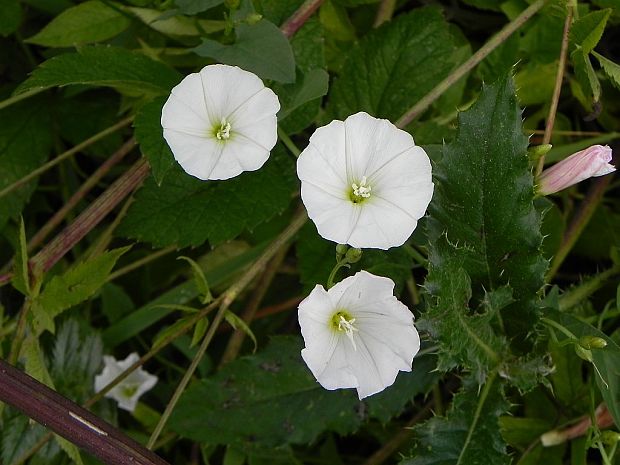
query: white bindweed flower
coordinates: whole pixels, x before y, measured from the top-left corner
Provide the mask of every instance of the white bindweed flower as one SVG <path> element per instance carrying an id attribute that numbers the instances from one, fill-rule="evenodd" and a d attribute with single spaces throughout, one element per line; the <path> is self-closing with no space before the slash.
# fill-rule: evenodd
<path id="1" fill-rule="evenodd" d="M 254 74 L 232 66 L 217 64 L 205 66 L 199 73 L 190 74 L 174 87 L 162 110 L 161 122 L 164 136 L 176 160 L 187 173 L 203 180 L 229 179 L 245 171 L 256 171 L 267 161 L 270 152 L 277 140 L 277 123 L 276 114 L 280 108 L 277 96 Z"/>
<path id="2" fill-rule="evenodd" d="M 417 222 L 424 214 L 433 194 L 433 187 L 430 161 L 424 150 L 415 144 L 411 135 L 395 126 L 387 120 L 374 118 L 366 113 L 361 112 L 348 117 L 345 121 L 335 120 L 325 126 L 318 128 L 311 137 L 307 148 L 300 154 L 297 164 L 297 172 L 301 182 L 301 194 L 303 202 L 320 235 L 326 239 L 358 248 L 373 248 L 386 249 L 403 244 L 416 228 Z"/>
<path id="3" fill-rule="evenodd" d="M 108 392 L 104 396 L 116 400 L 120 408 L 133 412 L 141 395 L 153 388 L 158 380 L 157 376 L 150 374 L 140 367 Z M 95 377 L 95 392 L 99 392 L 120 374 L 140 359 L 139 355 L 134 352 L 129 355 L 125 360 L 117 361 L 113 356 L 103 356 L 105 366 L 102 372 Z"/>
<path id="4" fill-rule="evenodd" d="M 376 276 L 365 271 L 361 271 L 345 279 L 327 291 L 318 284 L 299 305 L 298 316 L 305 347 L 301 352 L 302 357 L 319 383 L 328 390 L 343 388 L 356 388 L 360 399 L 379 392 L 393 384 L 399 371 L 411 371 L 412 361 L 420 346 L 419 335 L 413 324 L 413 315 L 393 294 L 394 282 L 388 278 Z"/>

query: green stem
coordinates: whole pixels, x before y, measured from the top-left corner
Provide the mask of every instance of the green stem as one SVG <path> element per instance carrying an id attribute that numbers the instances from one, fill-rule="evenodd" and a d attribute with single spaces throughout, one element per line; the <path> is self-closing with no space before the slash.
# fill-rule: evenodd
<path id="1" fill-rule="evenodd" d="M 289 241 L 301 228 L 308 219 L 303 209 L 293 219 L 289 225 L 267 248 L 263 253 L 242 277 L 224 293 L 219 309 L 204 338 L 199 349 L 187 371 L 178 386 L 160 419 L 147 444 L 147 448 L 152 448 L 181 396 L 194 373 L 214 335 L 230 306 L 244 288 L 266 267 L 268 263 Z"/>
<path id="2" fill-rule="evenodd" d="M 29 91 L 18 94 L 8 98 L 0 102 L 0 110 L 18 102 L 25 99 L 35 95 L 45 90 L 45 88 L 41 89 L 33 89 Z"/>
<path id="3" fill-rule="evenodd" d="M 620 265 L 616 265 L 611 268 L 597 275 L 592 277 L 578 286 L 570 290 L 563 294 L 559 301 L 559 310 L 564 311 L 568 310 L 587 298 L 599 289 L 612 277 L 619 273 L 620 273 Z"/>
<path id="4" fill-rule="evenodd" d="M 541 145 L 545 145 L 550 143 L 556 116 L 559 99 L 562 86 L 566 62 L 569 40 L 569 34 L 573 16 L 573 9 L 569 4 L 566 9 L 568 9 L 563 31 L 562 42 L 554 90 L 552 97 L 546 124 L 543 140 Z M 544 165 L 545 153 L 539 159 L 536 171 L 537 176 L 542 172 Z"/>
<path id="5" fill-rule="evenodd" d="M 459 455 L 456 465 L 461 465 L 461 462 L 470 443 L 475 429 L 480 418 L 481 412 L 497 374 L 497 370 L 493 370 L 488 378 L 480 395 L 474 416 L 472 422 L 468 431 L 466 439 L 462 449 Z"/>
<path id="6" fill-rule="evenodd" d="M 293 155 L 297 158 L 298 158 L 301 152 L 299 148 L 296 145 L 284 131 L 278 126 L 277 132 L 279 137 L 284 144 Z"/>
<path id="7" fill-rule="evenodd" d="M 406 126 L 423 112 L 446 91 L 466 74 L 470 71 L 500 45 L 506 40 L 544 6 L 547 0 L 538 0 L 527 8 L 516 18 L 508 24 L 494 36 L 465 62 L 455 70 L 412 107 L 396 122 L 396 126 L 402 128 Z"/>
<path id="8" fill-rule="evenodd" d="M 604 194 L 613 176 L 605 176 L 595 180 L 586 197 L 582 202 L 577 213 L 571 222 L 565 233 L 559 248 L 553 259 L 549 270 L 546 276 L 546 282 L 550 282 L 553 278 L 585 228 L 589 222 L 596 209 L 602 200 Z"/>
<path id="9" fill-rule="evenodd" d="M 114 280 L 132 271 L 165 255 L 177 250 L 177 246 L 173 245 L 159 250 L 144 257 L 135 261 L 124 267 L 119 269 L 108 276 L 107 281 L 109 282 Z"/>
<path id="10" fill-rule="evenodd" d="M 0 193 L 0 198 L 1 198 L 30 181 L 71 156 L 98 141 L 131 123 L 134 117 L 129 117 L 122 120 L 116 124 L 102 131 L 79 144 L 56 157 L 17 181 L 1 190 Z"/>
<path id="11" fill-rule="evenodd" d="M 549 319 L 545 317 L 540 317 L 540 321 L 548 325 L 557 329 L 565 335 L 570 339 L 572 339 L 577 340 L 576 336 L 569 330 L 565 327 L 559 323 L 553 320 Z"/>

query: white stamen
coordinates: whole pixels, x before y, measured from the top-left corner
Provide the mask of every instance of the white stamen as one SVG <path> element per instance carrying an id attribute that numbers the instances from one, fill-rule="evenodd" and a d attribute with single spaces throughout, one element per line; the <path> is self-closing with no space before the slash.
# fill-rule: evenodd
<path id="1" fill-rule="evenodd" d="M 367 181 L 367 177 L 363 176 L 360 182 L 359 187 L 356 183 L 352 183 L 353 195 L 364 198 L 369 198 L 371 195 L 371 187 L 366 185 Z"/>
<path id="2" fill-rule="evenodd" d="M 350 318 L 352 319 L 348 320 L 343 316 L 341 314 L 338 323 L 338 328 L 340 331 L 344 331 L 353 346 L 354 350 L 356 350 L 356 345 L 355 341 L 353 337 L 353 333 L 359 330 L 353 326 L 354 321 L 355 323 L 355 318 Z"/>
<path id="3" fill-rule="evenodd" d="M 222 118 L 220 127 L 216 134 L 216 138 L 219 140 L 225 140 L 229 139 L 230 136 L 231 124 L 224 119 L 226 118 Z"/>

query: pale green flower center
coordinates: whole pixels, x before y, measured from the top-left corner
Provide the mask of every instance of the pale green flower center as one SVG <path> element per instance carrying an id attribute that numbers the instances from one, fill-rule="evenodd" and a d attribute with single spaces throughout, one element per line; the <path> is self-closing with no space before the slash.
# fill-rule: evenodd
<path id="1" fill-rule="evenodd" d="M 352 317 L 350 313 L 345 310 L 339 310 L 333 314 L 330 323 L 332 329 L 338 332 L 344 332 L 347 337 L 350 341 L 355 351 L 356 349 L 356 344 L 353 336 L 354 332 L 357 332 L 358 330 L 354 325 L 356 319 Z"/>
<path id="2" fill-rule="evenodd" d="M 231 124 L 224 118 L 222 118 L 219 127 L 216 126 L 215 131 L 215 135 L 218 140 L 220 140 L 224 141 L 229 139 L 230 137 Z"/>
<path id="3" fill-rule="evenodd" d="M 139 386 L 135 384 L 129 384 L 127 385 L 122 385 L 121 388 L 122 395 L 127 398 L 131 398 L 137 391 Z"/>
<path id="4" fill-rule="evenodd" d="M 350 200 L 354 203 L 361 203 L 371 197 L 371 193 L 372 189 L 370 185 L 368 185 L 367 177 L 363 176 L 359 182 L 353 182 L 351 185 L 351 190 L 349 194 Z"/>

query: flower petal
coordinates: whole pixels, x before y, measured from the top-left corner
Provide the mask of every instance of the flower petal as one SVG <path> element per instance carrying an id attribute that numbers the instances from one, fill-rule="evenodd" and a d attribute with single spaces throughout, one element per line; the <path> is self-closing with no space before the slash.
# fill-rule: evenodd
<path id="1" fill-rule="evenodd" d="M 169 129 L 164 129 L 163 134 L 165 139 L 169 145 L 177 162 L 183 167 L 184 171 L 191 175 L 203 180 L 214 179 L 223 179 L 211 177 L 215 167 L 219 163 L 224 149 L 224 144 L 214 138 L 207 138 L 194 136 Z"/>
<path id="2" fill-rule="evenodd" d="M 388 278 L 380 277 L 362 271 L 345 279 L 327 291 L 318 285 L 299 305 L 299 322 L 306 347 L 302 351 L 302 357 L 319 383 L 327 389 L 356 387 L 360 399 L 378 392 L 393 383 L 399 371 L 410 371 L 413 358 L 420 348 L 420 338 L 414 326 L 412 313 L 393 296 L 394 282 Z M 347 331 L 340 327 L 334 328 L 333 319 L 338 311 L 350 316 Z"/>

